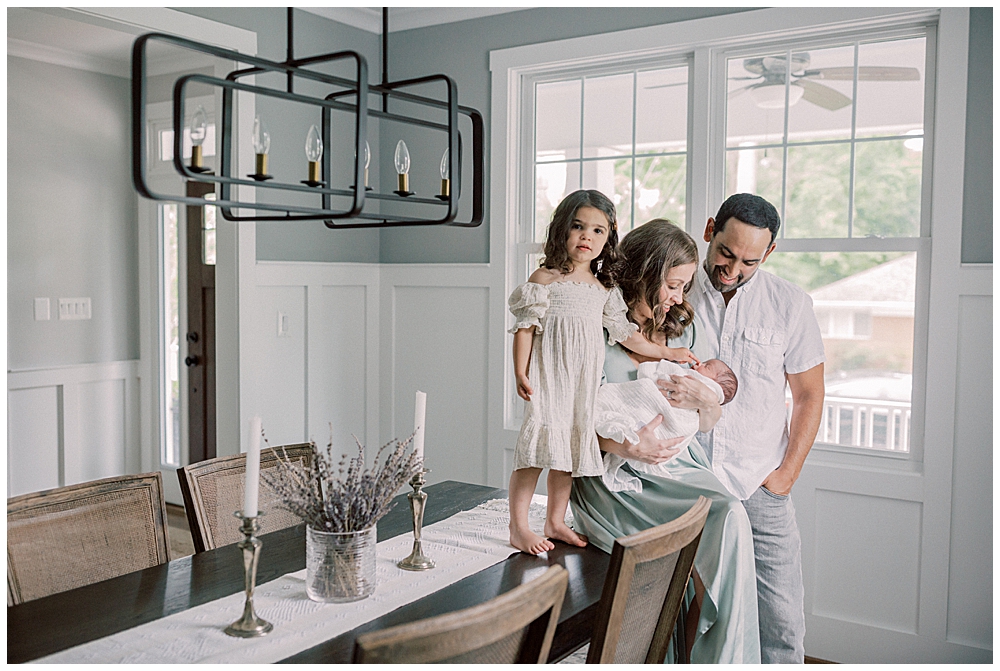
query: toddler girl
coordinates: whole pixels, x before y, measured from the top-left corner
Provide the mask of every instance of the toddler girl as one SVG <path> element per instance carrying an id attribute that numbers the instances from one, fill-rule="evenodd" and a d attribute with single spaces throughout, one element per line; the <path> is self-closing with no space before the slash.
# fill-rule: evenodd
<path id="1" fill-rule="evenodd" d="M 688 349 L 659 346 L 647 341 L 625 317 L 627 309 L 619 289 L 614 284 L 610 269 L 617 258 L 618 237 L 614 204 L 597 190 L 580 190 L 569 195 L 557 206 L 548 229 L 542 266 L 509 296 L 509 308 L 515 316 L 513 358 L 518 394 L 526 403 L 523 423 L 516 446 L 509 492 L 511 545 L 534 555 L 555 548 L 553 543 L 528 529 L 528 510 L 541 469 L 548 468 L 548 503 L 544 535 L 579 547 L 588 541 L 564 523 L 573 477 L 602 475 L 603 467 L 594 426 L 594 408 L 604 360 L 602 327 L 608 331 L 610 344 L 618 343 L 642 356 L 686 362 L 698 362 Z"/>

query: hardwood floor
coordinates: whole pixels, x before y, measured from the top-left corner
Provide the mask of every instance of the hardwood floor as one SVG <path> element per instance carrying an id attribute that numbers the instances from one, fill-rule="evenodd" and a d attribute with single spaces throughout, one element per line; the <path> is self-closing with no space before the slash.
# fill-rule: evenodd
<path id="1" fill-rule="evenodd" d="M 194 554 L 194 548 L 184 508 L 173 504 L 167 504 L 168 532 L 168 539 L 170 547 L 170 559 L 175 559 Z"/>

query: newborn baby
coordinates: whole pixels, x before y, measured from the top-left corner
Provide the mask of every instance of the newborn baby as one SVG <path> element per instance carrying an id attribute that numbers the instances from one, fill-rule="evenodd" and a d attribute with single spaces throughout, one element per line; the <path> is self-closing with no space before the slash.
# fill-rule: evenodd
<path id="1" fill-rule="evenodd" d="M 699 416 L 697 410 L 676 408 L 670 405 L 656 385 L 656 380 L 669 379 L 671 375 L 688 376 L 701 382 L 716 394 L 720 404 L 728 403 L 735 395 L 738 385 L 736 377 L 728 365 L 717 359 L 710 359 L 690 369 L 667 360 L 643 363 L 638 366 L 637 381 L 605 384 L 599 388 L 596 405 L 595 422 L 597 433 L 601 436 L 619 442 L 637 443 L 639 439 L 637 432 L 659 414 L 665 419 L 653 432 L 658 438 L 665 439 L 683 436 L 684 440 L 675 446 L 685 450 L 699 429 Z M 605 453 L 603 481 L 610 491 L 641 491 L 641 481 L 620 469 L 625 462 L 639 472 L 670 478 L 669 461 L 654 465 Z"/>

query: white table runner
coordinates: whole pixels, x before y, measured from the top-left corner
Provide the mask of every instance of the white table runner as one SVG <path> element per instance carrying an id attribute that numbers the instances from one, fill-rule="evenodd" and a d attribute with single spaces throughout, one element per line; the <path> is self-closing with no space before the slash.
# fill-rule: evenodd
<path id="1" fill-rule="evenodd" d="M 516 551 L 508 542 L 508 500 L 495 499 L 425 528 L 421 537 L 425 554 L 434 560 L 437 568 L 417 573 L 399 569 L 395 562 L 409 555 L 413 541 L 412 532 L 378 543 L 375 593 L 362 601 L 344 604 L 325 604 L 312 601 L 305 594 L 305 569 L 257 586 L 254 596 L 256 614 L 275 625 L 271 633 L 261 638 L 243 639 L 228 636 L 222 630 L 241 615 L 244 603 L 243 591 L 34 661 L 43 663 L 273 663 L 310 648 L 506 559 Z M 534 496 L 529 517 L 532 529 L 540 533 L 544 522 L 546 497 Z M 269 551 L 266 542 L 261 552 Z"/>

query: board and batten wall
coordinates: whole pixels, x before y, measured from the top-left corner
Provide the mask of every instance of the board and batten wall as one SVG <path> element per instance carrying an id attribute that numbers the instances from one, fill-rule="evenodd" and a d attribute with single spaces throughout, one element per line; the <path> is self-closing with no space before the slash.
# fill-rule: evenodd
<path id="1" fill-rule="evenodd" d="M 253 310 L 241 323 L 245 386 L 250 413 L 260 415 L 268 444 L 277 445 L 313 440 L 322 447 L 333 441 L 333 455 L 356 455 L 353 435 L 365 446 L 369 463 L 383 444 L 395 438 L 404 440 L 412 434 L 415 391 L 427 393 L 425 456 L 431 483 L 449 479 L 481 483 L 499 480 L 501 464 L 491 462 L 487 439 L 489 315 L 490 287 L 486 264 L 398 265 L 257 261 L 253 266 L 252 299 Z"/>

